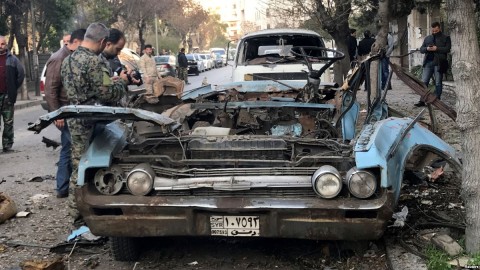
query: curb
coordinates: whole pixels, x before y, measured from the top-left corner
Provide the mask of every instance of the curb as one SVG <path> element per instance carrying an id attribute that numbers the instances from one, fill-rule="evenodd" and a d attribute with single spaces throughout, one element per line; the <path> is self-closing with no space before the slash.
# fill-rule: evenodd
<path id="1" fill-rule="evenodd" d="M 19 101 L 14 104 L 14 109 L 15 111 L 30 107 L 36 106 L 41 104 L 43 100 L 38 99 L 40 100 L 35 100 Z"/>

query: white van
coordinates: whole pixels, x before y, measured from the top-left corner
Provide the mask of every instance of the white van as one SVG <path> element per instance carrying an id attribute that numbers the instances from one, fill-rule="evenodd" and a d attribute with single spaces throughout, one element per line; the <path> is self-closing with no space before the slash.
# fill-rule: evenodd
<path id="1" fill-rule="evenodd" d="M 305 46 L 325 47 L 324 41 L 320 35 L 314 31 L 303 29 L 270 29 L 254 32 L 246 35 L 238 42 L 234 60 L 232 81 L 266 80 L 270 79 L 279 80 L 307 81 L 308 68 L 302 60 L 292 61 L 293 56 L 290 51 L 292 47 Z M 322 82 L 332 82 L 326 71 L 321 78 Z M 315 70 L 318 70 L 325 64 L 320 62 L 312 65 Z"/>

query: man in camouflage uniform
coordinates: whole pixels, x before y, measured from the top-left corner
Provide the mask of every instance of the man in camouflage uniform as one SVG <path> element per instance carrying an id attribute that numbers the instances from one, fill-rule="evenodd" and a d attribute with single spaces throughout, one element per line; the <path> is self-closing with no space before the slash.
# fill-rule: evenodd
<path id="1" fill-rule="evenodd" d="M 188 81 L 188 61 L 185 54 L 185 48 L 181 48 L 181 49 L 177 57 L 178 65 L 179 66 L 178 71 L 178 78 L 184 81 L 186 85 L 187 84 L 191 84 Z"/>
<path id="2" fill-rule="evenodd" d="M 5 37 L 0 35 L 0 126 L 2 118 L 4 122 L 3 124 L 4 128 L 2 138 L 3 153 L 11 150 L 14 140 L 14 130 L 13 126 L 14 120 L 14 106 L 17 96 L 17 91 L 23 82 L 24 78 L 24 68 L 18 59 L 8 51 Z"/>
<path id="3" fill-rule="evenodd" d="M 118 77 L 110 77 L 109 70 L 105 63 L 100 60 L 99 55 L 104 49 L 106 45 L 106 41 L 109 35 L 109 29 L 102 24 L 98 23 L 92 23 L 87 29 L 82 45 L 74 52 L 63 61 L 61 69 L 62 81 L 70 103 L 74 105 L 87 105 L 100 104 L 119 101 L 126 93 L 126 89 L 127 76 L 123 73 Z M 70 209 L 69 214 L 76 220 L 81 219 L 75 203 L 74 192 L 78 178 L 78 169 L 81 156 L 86 150 L 90 142 L 96 122 L 91 120 L 86 119 L 68 119 L 67 122 L 71 133 L 72 155 L 72 174 L 70 182 L 68 201 Z"/>
<path id="4" fill-rule="evenodd" d="M 146 92 L 148 94 L 153 94 L 153 86 L 157 80 L 158 79 L 158 75 L 156 67 L 156 63 L 153 56 L 152 57 L 153 51 L 152 45 L 148 44 L 145 47 L 144 53 L 140 59 L 139 62 L 139 67 L 140 69 L 143 73 L 143 78 L 145 86 Z"/>

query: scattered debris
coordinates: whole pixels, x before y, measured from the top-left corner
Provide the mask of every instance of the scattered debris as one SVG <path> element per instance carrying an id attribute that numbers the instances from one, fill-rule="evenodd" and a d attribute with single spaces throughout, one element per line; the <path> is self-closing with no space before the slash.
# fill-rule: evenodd
<path id="1" fill-rule="evenodd" d="M 75 239 L 79 240 L 78 239 L 78 237 L 80 237 L 88 241 L 95 241 L 100 239 L 101 238 L 100 236 L 96 236 L 91 233 L 89 228 L 86 226 L 81 226 L 81 227 L 76 230 L 75 230 L 67 237 L 67 241 L 69 242 Z"/>
<path id="2" fill-rule="evenodd" d="M 6 246 L 2 244 L 0 244 L 0 253 L 2 253 L 6 251 L 7 250 L 7 246 Z"/>
<path id="3" fill-rule="evenodd" d="M 7 181 L 3 178 L 0 180 L 0 184 L 4 183 L 5 182 Z"/>
<path id="4" fill-rule="evenodd" d="M 22 263 L 21 264 L 22 270 L 63 270 L 66 268 L 62 258 L 58 258 L 56 259 L 43 261 L 39 260 L 26 261 Z"/>
<path id="5" fill-rule="evenodd" d="M 10 218 L 16 215 L 17 211 L 17 208 L 15 203 L 9 196 L 2 192 L 0 192 L 0 224 L 4 222 Z"/>
<path id="6" fill-rule="evenodd" d="M 433 205 L 433 201 L 431 200 L 423 200 L 422 199 L 421 204 L 428 205 Z"/>
<path id="7" fill-rule="evenodd" d="M 188 265 L 193 266 L 200 264 L 196 261 L 192 261 L 194 262 L 188 263 Z"/>
<path id="8" fill-rule="evenodd" d="M 464 205 L 463 207 L 462 203 L 452 203 L 450 202 L 448 206 L 449 209 L 457 208 L 464 209 Z"/>
<path id="9" fill-rule="evenodd" d="M 47 147 L 52 147 L 54 150 L 61 145 L 59 142 L 49 139 L 45 137 L 42 137 L 42 142 L 45 143 L 46 147 L 49 148 Z"/>
<path id="10" fill-rule="evenodd" d="M 207 80 L 207 77 L 204 77 L 202 81 L 201 86 L 205 86 L 209 84 Z"/>
<path id="11" fill-rule="evenodd" d="M 26 181 L 29 182 L 43 182 L 45 180 L 55 180 L 54 176 L 50 175 L 47 175 L 43 176 L 37 176 L 33 177 Z"/>
<path id="12" fill-rule="evenodd" d="M 21 218 L 26 217 L 30 214 L 32 213 L 30 212 L 25 211 L 21 211 L 19 212 L 14 216 L 17 218 Z"/>
<path id="13" fill-rule="evenodd" d="M 401 211 L 401 212 L 394 213 L 392 216 L 395 220 L 394 224 L 390 226 L 395 227 L 402 227 L 406 224 L 405 223 L 408 213 L 408 207 L 406 206 L 404 206 Z"/>
<path id="14" fill-rule="evenodd" d="M 429 177 L 430 182 L 435 182 L 438 178 L 444 174 L 444 168 L 442 167 L 438 167 L 440 168 L 435 169 L 429 174 L 426 175 Z"/>
<path id="15" fill-rule="evenodd" d="M 433 244 L 434 244 L 446 252 L 451 256 L 456 256 L 462 253 L 463 252 L 463 248 L 452 238 L 449 235 L 445 234 L 436 234 L 431 239 Z"/>
<path id="16" fill-rule="evenodd" d="M 50 197 L 50 195 L 44 194 L 36 194 L 29 198 L 29 199 L 35 203 L 37 203 L 46 198 Z"/>

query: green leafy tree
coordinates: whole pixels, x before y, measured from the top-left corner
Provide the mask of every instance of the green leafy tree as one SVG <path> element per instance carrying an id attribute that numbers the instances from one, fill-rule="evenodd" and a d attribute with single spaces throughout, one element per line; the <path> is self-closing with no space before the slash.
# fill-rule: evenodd
<path id="1" fill-rule="evenodd" d="M 36 2 L 34 16 L 36 28 L 38 35 L 37 51 L 44 47 L 55 49 L 59 47 L 59 41 L 70 23 L 70 19 L 74 13 L 76 4 L 75 0 L 65 0 L 61 1 L 51 0 L 38 0 Z"/>
<path id="2" fill-rule="evenodd" d="M 164 12 L 163 18 L 167 21 L 169 25 L 178 35 L 181 39 L 181 43 L 183 47 L 187 48 L 192 49 L 193 42 L 192 37 L 192 33 L 195 33 L 199 26 L 206 22 L 208 19 L 208 13 L 197 3 L 191 0 L 178 0 L 171 4 L 169 8 L 168 12 Z"/>
<path id="3" fill-rule="evenodd" d="M 220 22 L 220 16 L 217 14 L 212 14 L 208 16 L 206 21 L 202 24 L 200 26 L 194 36 L 198 45 L 200 49 L 206 49 L 209 47 L 214 47 L 216 46 L 225 47 L 229 40 L 225 36 L 227 25 Z"/>

